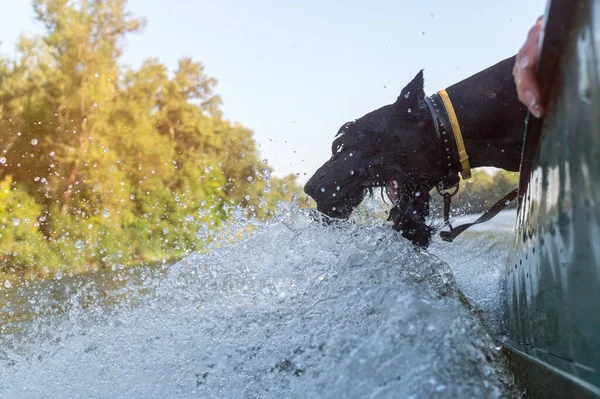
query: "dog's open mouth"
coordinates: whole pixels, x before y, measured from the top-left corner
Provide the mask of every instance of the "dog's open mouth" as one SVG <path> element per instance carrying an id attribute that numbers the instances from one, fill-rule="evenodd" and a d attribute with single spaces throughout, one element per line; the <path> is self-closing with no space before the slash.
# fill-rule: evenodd
<path id="1" fill-rule="evenodd" d="M 398 198 L 398 194 L 397 196 L 399 186 L 397 181 L 395 180 L 390 180 L 385 187 L 385 191 L 388 198 L 391 201 L 392 205 L 396 205 Z"/>

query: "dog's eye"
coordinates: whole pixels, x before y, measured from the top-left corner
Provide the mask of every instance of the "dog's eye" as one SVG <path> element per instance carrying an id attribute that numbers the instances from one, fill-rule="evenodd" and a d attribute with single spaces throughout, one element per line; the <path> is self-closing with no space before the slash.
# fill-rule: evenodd
<path id="1" fill-rule="evenodd" d="M 336 156 L 340 154 L 344 148 L 345 147 L 343 139 L 340 137 L 333 141 L 331 149 L 333 156 Z"/>
<path id="2" fill-rule="evenodd" d="M 344 145 L 342 144 L 337 144 L 336 146 L 335 142 L 332 146 L 331 153 L 332 151 L 332 156 L 333 158 L 337 158 L 340 156 L 341 156 Z"/>

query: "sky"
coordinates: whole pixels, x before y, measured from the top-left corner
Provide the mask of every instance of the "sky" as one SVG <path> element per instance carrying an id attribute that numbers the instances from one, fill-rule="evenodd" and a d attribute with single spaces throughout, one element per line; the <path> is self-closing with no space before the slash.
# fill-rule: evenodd
<path id="1" fill-rule="evenodd" d="M 331 140 L 341 125 L 395 100 L 401 90 L 421 68 L 425 70 L 425 92 L 431 94 L 515 54 L 523 43 L 529 29 L 545 9 L 546 0 L 374 0 L 370 1 L 290 0 L 130 0 L 127 7 L 134 15 L 145 17 L 147 24 L 143 31 L 128 36 L 123 63 L 137 68 L 145 58 L 156 57 L 174 70 L 180 57 L 189 56 L 205 65 L 207 74 L 220 80 L 216 90 L 224 102 L 224 116 L 253 130 L 261 155 L 274 169 L 276 175 L 298 174 L 300 183 L 306 181 L 317 168 L 330 157 Z M 36 24 L 29 0 L 0 0 L 0 54 L 12 56 L 19 34 L 29 35 L 41 32 L 41 27 Z"/>

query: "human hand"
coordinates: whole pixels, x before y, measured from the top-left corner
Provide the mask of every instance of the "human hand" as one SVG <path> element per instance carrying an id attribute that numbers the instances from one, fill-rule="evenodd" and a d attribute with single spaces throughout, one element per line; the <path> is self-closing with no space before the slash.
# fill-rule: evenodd
<path id="1" fill-rule="evenodd" d="M 534 117 L 539 118 L 544 115 L 544 107 L 538 83 L 535 76 L 538 59 L 538 47 L 543 19 L 543 16 L 538 18 L 536 24 L 530 29 L 527 39 L 517 55 L 513 72 L 519 100 L 526 106 Z"/>

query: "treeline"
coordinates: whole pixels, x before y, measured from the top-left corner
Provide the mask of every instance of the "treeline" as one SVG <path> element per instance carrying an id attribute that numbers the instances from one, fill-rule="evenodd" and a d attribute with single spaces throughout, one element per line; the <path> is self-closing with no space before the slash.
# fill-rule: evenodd
<path id="1" fill-rule="evenodd" d="M 44 32 L 41 36 L 19 38 L 16 58 L 0 60 L 0 272 L 10 276 L 45 275 L 58 271 L 77 271 L 177 257 L 202 248 L 203 241 L 197 232 L 216 228 L 229 218 L 234 204 L 248 217 L 265 218 L 279 200 L 288 199 L 297 188 L 294 175 L 281 179 L 270 176 L 272 170 L 260 159 L 251 130 L 221 118 L 221 100 L 214 92 L 216 80 L 206 75 L 202 64 L 190 59 L 181 59 L 176 70 L 170 71 L 156 59 L 147 59 L 138 70 L 122 66 L 119 62 L 127 35 L 142 28 L 144 21 L 126 12 L 126 0 L 33 0 L 36 19 L 44 26 Z"/>
<path id="2" fill-rule="evenodd" d="M 498 169 L 487 168 L 486 170 L 480 169 L 472 170 L 472 178 L 468 180 L 461 180 L 459 190 L 451 201 L 451 217 L 463 216 L 482 213 L 488 210 L 503 197 L 518 186 L 519 174 Z M 363 224 L 379 225 L 388 217 L 391 204 L 384 193 L 377 190 L 374 194 L 374 201 L 366 202 L 360 205 L 353 216 Z M 431 199 L 430 204 L 430 222 L 436 227 L 443 218 L 443 198 L 434 187 L 430 192 Z M 515 209 L 517 205 L 516 200 L 507 205 L 506 209 Z"/>
<path id="3" fill-rule="evenodd" d="M 508 193 L 518 187 L 519 174 L 502 170 L 495 170 L 490 172 L 478 169 L 472 171 L 472 178 L 468 180 L 461 180 L 459 192 L 452 199 L 452 203 L 451 207 L 453 215 L 482 213 L 486 211 Z M 432 211 L 442 215 L 442 198 L 434 189 L 431 193 L 432 199 Z M 508 209 L 516 207 L 516 201 L 514 201 L 506 208 Z"/>

